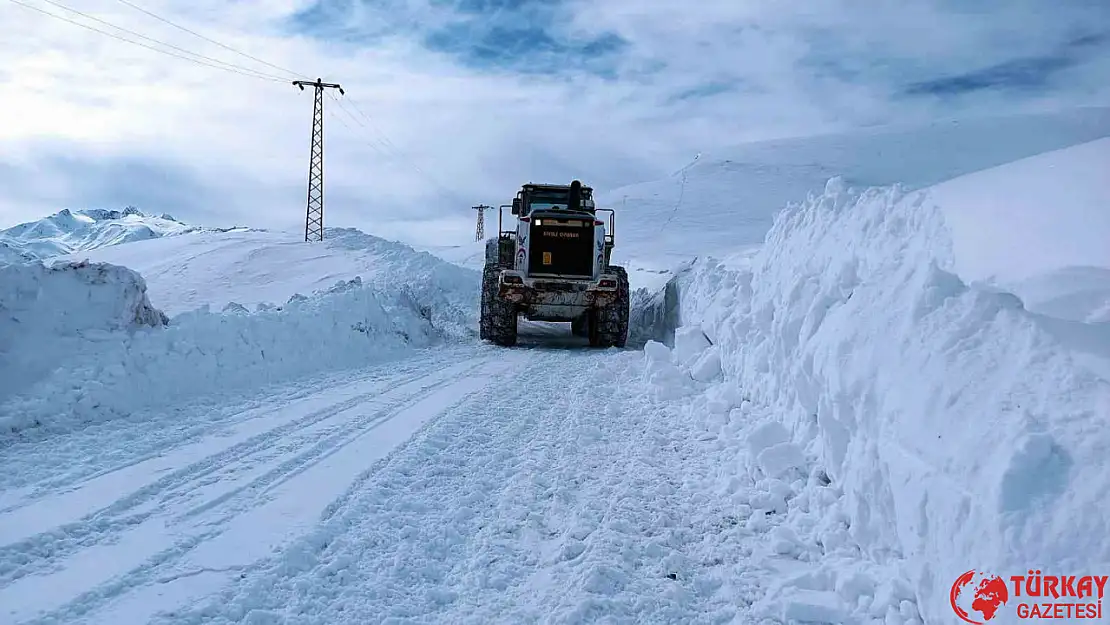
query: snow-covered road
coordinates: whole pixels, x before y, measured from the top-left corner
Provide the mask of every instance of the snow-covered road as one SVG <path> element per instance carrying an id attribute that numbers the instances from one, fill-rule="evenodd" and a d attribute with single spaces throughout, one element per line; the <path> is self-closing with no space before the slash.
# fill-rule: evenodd
<path id="1" fill-rule="evenodd" d="M 0 512 L 0 620 L 11 622 L 145 623 L 160 613 L 180 611 L 231 585 L 232 601 L 222 598 L 203 610 L 235 619 L 255 604 L 294 614 L 317 613 L 319 622 L 374 622 L 388 615 L 495 614 L 512 607 L 524 617 L 580 607 L 559 597 L 575 574 L 597 589 L 637 586 L 617 568 L 579 567 L 588 537 L 608 514 L 596 504 L 621 505 L 620 492 L 654 499 L 659 477 L 649 465 L 628 464 L 630 413 L 613 396 L 619 364 L 631 356 L 554 348 L 550 350 L 445 350 L 360 373 L 356 378 L 291 399 L 281 396 L 228 416 L 199 436 L 189 427 L 187 415 L 175 423 L 81 431 L 63 438 L 4 449 L 4 465 L 25 470 L 7 476 Z M 640 512 L 650 517 L 675 514 L 674 504 Z M 619 480 L 613 471 L 628 469 L 635 479 Z M 614 550 L 611 540 L 593 550 Z M 612 496 L 588 496 L 599 489 Z"/>
<path id="2" fill-rule="evenodd" d="M 357 624 L 391 622 L 512 623 L 758 623 L 769 617 L 843 619 L 836 595 L 810 590 L 835 585 L 819 566 L 829 560 L 816 535 L 832 545 L 844 529 L 821 521 L 838 494 L 800 467 L 793 484 L 744 474 L 745 433 L 765 418 L 750 405 L 723 415 L 689 393 L 699 385 L 688 378 L 666 394 L 641 351 L 582 349 L 578 339 L 535 327 L 517 350 L 468 345 L 431 350 L 309 388 L 303 386 L 218 411 L 186 410 L 151 416 L 148 424 L 121 420 L 0 450 L 0 464 L 13 470 L 0 477 L 0 619 L 5 623 L 298 623 Z M 898 607 L 909 592 L 878 592 L 863 585 L 881 603 L 870 610 L 881 617 L 892 610 L 898 623 L 913 622 L 914 608 Z"/>
<path id="3" fill-rule="evenodd" d="M 0 620 L 18 623 L 41 616 L 67 621 L 81 616 L 91 622 L 145 622 L 158 610 L 176 608 L 217 589 L 249 565 L 312 529 L 331 505 L 397 447 L 430 422 L 472 399 L 473 394 L 526 367 L 527 355 L 446 351 L 360 373 L 357 378 L 290 400 L 280 397 L 229 417 L 202 436 L 190 435 L 190 428 L 169 436 L 160 424 L 78 432 L 59 440 L 5 448 L 4 466 L 21 466 L 35 475 L 19 474 L 20 486 L 4 489 L 0 512 Z M 82 450 L 89 468 L 73 476 L 71 468 Z M 11 484 L 17 476 L 9 473 L 4 480 Z"/>

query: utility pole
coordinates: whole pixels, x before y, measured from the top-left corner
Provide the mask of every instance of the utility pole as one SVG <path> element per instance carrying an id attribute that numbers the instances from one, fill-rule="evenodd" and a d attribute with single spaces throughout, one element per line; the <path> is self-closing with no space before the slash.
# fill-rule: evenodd
<path id="1" fill-rule="evenodd" d="M 323 83 L 319 77 L 315 82 L 296 80 L 291 83 L 303 91 L 307 85 L 314 88 L 314 103 L 308 184 L 305 236 L 305 241 L 317 240 L 322 241 L 324 237 L 323 212 L 324 208 L 323 151 L 323 89 L 334 88 L 345 95 L 344 89 L 338 84 Z"/>
<path id="2" fill-rule="evenodd" d="M 491 206 L 480 205 L 472 207 L 477 212 L 476 241 L 482 241 L 484 238 L 484 210 L 492 208 Z"/>

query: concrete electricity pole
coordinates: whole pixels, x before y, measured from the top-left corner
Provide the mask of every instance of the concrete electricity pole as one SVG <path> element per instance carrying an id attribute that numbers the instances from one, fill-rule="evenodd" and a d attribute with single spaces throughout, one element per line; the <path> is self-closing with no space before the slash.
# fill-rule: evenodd
<path id="1" fill-rule="evenodd" d="M 305 237 L 305 241 L 317 240 L 322 241 L 324 237 L 323 212 L 324 208 L 323 151 L 323 89 L 328 88 L 338 89 L 341 94 L 346 94 L 339 84 L 323 83 L 319 77 L 315 82 L 297 80 L 292 83 L 303 91 L 306 85 L 314 88 L 314 104 L 308 185 Z"/>
<path id="2" fill-rule="evenodd" d="M 476 241 L 482 241 L 484 238 L 484 210 L 492 208 L 491 206 L 480 205 L 472 207 L 472 208 L 477 211 Z"/>

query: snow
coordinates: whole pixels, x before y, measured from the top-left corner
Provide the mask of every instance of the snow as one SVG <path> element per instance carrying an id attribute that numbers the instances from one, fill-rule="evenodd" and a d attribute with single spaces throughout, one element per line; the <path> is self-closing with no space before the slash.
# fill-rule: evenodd
<path id="1" fill-rule="evenodd" d="M 675 267 L 695 257 L 711 256 L 721 259 L 758 248 L 763 242 L 776 214 L 789 203 L 802 201 L 808 193 L 820 193 L 829 177 L 841 177 L 849 185 L 862 187 L 898 184 L 909 190 L 925 188 L 950 179 L 1031 156 L 1110 136 L 1110 108 L 1092 108 L 1055 113 L 949 120 L 921 126 L 879 127 L 839 134 L 751 143 L 715 153 L 704 153 L 668 178 L 600 192 L 597 205 L 616 209 L 615 261 L 628 266 L 632 287 L 660 287 Z M 1052 180 L 1066 184 L 1072 163 L 1058 163 L 1055 173 L 1046 174 L 1041 163 L 1033 162 L 1026 169 L 1047 182 L 1041 187 L 1047 194 L 1058 188 Z M 1087 177 L 1092 169 L 1106 171 L 1105 162 L 1083 157 L 1086 169 L 1073 175 Z M 1020 197 L 1018 184 L 1006 199 Z M 1092 190 L 1094 199 L 1105 193 L 1105 188 Z M 1106 214 L 1088 213 L 1102 221 Z M 1057 210 L 1073 210 L 1068 206 L 1053 206 Z M 1058 204 L 1058 198 L 1049 198 L 1052 205 Z"/>
<path id="2" fill-rule="evenodd" d="M 17 393 L 0 406 L 0 429 L 15 433 L 35 425 L 36 429 L 55 431 L 102 420 L 141 415 L 145 409 L 204 397 L 210 401 L 240 391 L 293 380 L 297 377 L 359 367 L 397 357 L 405 351 L 471 335 L 471 310 L 438 307 L 436 316 L 424 316 L 426 307 L 405 290 L 378 291 L 350 281 L 310 298 L 294 299 L 279 309 L 261 309 L 254 312 L 194 313 L 176 316 L 165 329 L 124 334 L 110 331 L 77 343 L 69 341 L 64 344 L 65 358 L 50 359 L 57 367 L 33 381 L 22 381 Z M 26 340 L 49 344 L 36 334 Z"/>
<path id="3" fill-rule="evenodd" d="M 752 555 L 767 538 L 765 531 L 745 531 L 729 501 L 707 496 L 729 451 L 705 436 L 700 422 L 684 419 L 674 404 L 642 401 L 635 354 L 619 354 L 603 361 L 573 350 L 543 355 L 520 351 L 512 389 L 488 387 L 432 426 L 372 471 L 316 529 L 293 546 L 262 561 L 208 600 L 155 622 L 208 623 L 247 622 L 353 623 L 403 621 L 434 622 L 727 622 L 744 618 L 748 605 L 762 595 L 760 584 L 780 555 Z M 590 395 L 564 392 L 564 385 L 539 384 L 553 368 L 565 373 L 565 387 L 602 386 L 606 398 L 599 416 Z"/>
<path id="4" fill-rule="evenodd" d="M 832 509 L 844 514 L 848 528 L 821 539 L 822 545 L 856 543 L 870 561 L 904 570 L 910 585 L 875 606 L 832 602 L 837 580 L 806 585 L 805 599 L 789 599 L 782 616 L 829 618 L 844 609 L 855 618 L 891 616 L 904 622 L 900 600 L 913 600 L 927 623 L 951 618 L 947 590 L 958 575 L 971 568 L 1009 574 L 1033 566 L 1046 571 L 1100 570 L 1110 559 L 1110 550 L 1102 539 L 1110 529 L 1102 501 L 1110 485 L 1102 460 L 1110 449 L 1110 326 L 1047 318 L 1025 310 L 1018 296 L 961 278 L 961 269 L 980 276 L 982 266 L 1004 267 L 1005 249 L 1013 256 L 1015 272 L 1052 263 L 1087 262 L 1109 234 L 1083 205 L 1069 208 L 1079 219 L 1056 224 L 1056 241 L 1065 227 L 1096 231 L 1069 255 L 1029 258 L 1026 248 L 1006 243 L 1027 235 L 1016 216 L 1034 208 L 1026 202 L 984 232 L 986 209 L 976 198 L 1018 196 L 1023 186 L 1068 177 L 1067 195 L 1055 185 L 1054 206 L 1036 206 L 1060 218 L 1072 191 L 1078 199 L 1106 197 L 1098 168 L 1073 164 L 1104 163 L 1110 142 L 1099 141 L 983 172 L 939 186 L 909 193 L 899 188 L 850 189 L 840 180 L 831 181 L 824 192 L 782 213 L 748 269 L 729 268 L 712 259 L 700 259 L 682 281 L 682 336 L 707 335 L 721 353 L 725 378 L 778 424 L 755 427 L 747 437 L 752 458 L 745 463 L 770 479 L 802 467 L 806 455 L 842 494 Z M 771 490 L 758 505 L 781 507 L 780 497 Z M 997 244 L 983 248 L 973 243 L 985 238 Z M 813 491 L 790 489 L 800 499 Z M 797 536 L 813 535 L 795 526 Z M 968 206 L 984 210 L 970 216 Z"/>
<path id="5" fill-rule="evenodd" d="M 40 262 L 0 266 L 0 366 L 0 403 L 16 392 L 27 390 L 65 363 L 71 353 L 104 334 L 127 333 L 144 327 L 161 326 L 167 322 L 163 314 L 152 307 L 146 295 L 146 286 L 141 276 L 126 268 L 106 264 L 66 263 L 47 268 Z M 4 417 L 0 417 L 0 430 L 13 424 Z"/>
<path id="6" fill-rule="evenodd" d="M 416 358 L 415 367 L 392 367 L 395 371 L 364 371 L 361 379 L 320 390 L 296 402 L 265 405 L 236 415 L 170 454 L 145 460 L 99 475 L 69 494 L 38 500 L 6 517 L 0 527 L 0 543 L 49 554 L 59 569 L 43 568 L 40 562 L 0 560 L 0 573 L 10 581 L 0 589 L 0 605 L 9 618 L 20 620 L 72 603 L 64 620 L 70 620 L 135 584 L 140 591 L 109 607 L 105 622 L 147 622 L 149 609 L 175 601 L 185 601 L 199 591 L 214 591 L 239 569 L 310 529 L 333 501 L 352 485 L 367 464 L 384 457 L 425 425 L 428 419 L 471 395 L 513 365 L 470 360 L 450 362 L 450 355 Z M 112 556 L 107 565 L 90 566 L 95 555 Z M 113 496 L 123 496 L 105 509 L 100 507 Z"/>
<path id="7" fill-rule="evenodd" d="M 1110 184 L 1104 179 L 1110 168 L 1110 139 L 1103 139 L 1049 152 L 943 183 L 932 188 L 929 200 L 942 208 L 952 232 L 958 272 L 967 281 L 984 281 L 1019 295 L 1030 310 L 1057 317 L 1080 321 L 1110 321 L 1110 247 L 1105 244 L 1110 232 Z"/>
<path id="8" fill-rule="evenodd" d="M 436 246 L 416 247 L 421 251 L 425 251 L 459 266 L 479 271 L 483 268 L 485 261 L 485 240 L 461 245 L 448 246 L 444 245 Z M 494 216 L 492 225 L 487 224 L 488 231 L 486 235 L 486 239 L 496 236 L 497 221 Z M 502 227 L 509 228 L 509 224 L 505 223 Z M 511 217 L 506 209 L 506 217 Z M 491 218 L 487 216 L 487 222 Z"/>
<path id="9" fill-rule="evenodd" d="M 0 342 L 12 342 L 0 407 L 0 430 L 10 435 L 35 427 L 37 435 L 116 418 L 133 418 L 152 407 L 189 401 L 200 396 L 212 401 L 241 390 L 288 382 L 299 377 L 349 369 L 403 356 L 408 350 L 474 337 L 477 274 L 424 254 L 353 231 L 346 231 L 320 246 L 265 232 L 202 232 L 110 247 L 80 255 L 121 259 L 139 267 L 146 279 L 129 269 L 100 263 L 78 264 L 63 260 L 50 269 L 41 264 L 0 267 L 9 277 L 0 305 L 18 312 L 0 328 Z M 159 296 L 169 303 L 169 327 L 155 331 L 131 331 L 125 321 L 148 314 L 151 299 L 162 309 Z M 279 285 L 264 281 L 258 274 L 286 270 L 290 278 Z M 321 285 L 336 275 L 345 277 L 305 296 L 302 287 Z M 220 312 L 210 312 L 208 305 L 219 302 Z M 232 273 L 234 280 L 222 279 L 221 271 Z M 191 304 L 203 306 L 183 313 Z"/>
<path id="10" fill-rule="evenodd" d="M 165 214 L 159 216 L 147 215 L 131 206 L 121 211 L 98 209 L 74 211 L 66 209 L 40 220 L 20 224 L 0 231 L 0 249 L 14 250 L 26 260 L 47 259 L 77 251 L 86 250 L 196 231 L 200 228 L 182 223 Z M 14 262 L 15 253 L 0 254 L 0 262 Z"/>
<path id="11" fill-rule="evenodd" d="M 425 252 L 419 252 L 404 244 L 384 240 L 354 229 L 328 228 L 323 242 L 305 242 L 303 234 L 252 230 L 224 232 L 207 231 L 85 251 L 70 257 L 122 265 L 140 272 L 148 283 L 152 302 L 172 316 L 206 306 L 222 310 L 230 301 L 253 309 L 261 304 L 280 304 L 296 294 L 326 289 L 337 282 L 360 278 L 364 285 L 374 288 L 393 288 L 402 285 L 427 301 L 461 297 L 445 304 L 469 305 L 478 289 L 480 273 L 456 266 Z"/>
<path id="12" fill-rule="evenodd" d="M 1110 449 L 1110 357 L 1105 246 L 1107 111 L 1077 114 L 976 121 L 742 146 L 732 154 L 704 155 L 670 180 L 630 188 L 627 212 L 618 213 L 618 259 L 626 259 L 642 284 L 674 276 L 664 289 L 636 294 L 641 350 L 586 350 L 551 327 L 524 326 L 520 349 L 493 349 L 474 340 L 481 242 L 422 252 L 351 229 L 328 229 L 326 241 L 307 244 L 297 232 L 189 229 L 132 242 L 112 234 L 68 236 L 104 221 L 166 219 L 74 213 L 22 229 L 20 245 L 0 248 L 18 263 L 0 268 L 0 375 L 8 384 L 0 408 L 0 621 L 85 623 L 651 622 L 744 623 L 820 622 L 916 625 L 951 620 L 947 589 L 964 570 L 1097 572 L 1110 561 L 1102 502 L 1110 482 L 1101 464 Z M 52 265 L 25 261 L 20 249 L 52 241 Z M 898 181 L 904 187 L 849 188 Z"/>

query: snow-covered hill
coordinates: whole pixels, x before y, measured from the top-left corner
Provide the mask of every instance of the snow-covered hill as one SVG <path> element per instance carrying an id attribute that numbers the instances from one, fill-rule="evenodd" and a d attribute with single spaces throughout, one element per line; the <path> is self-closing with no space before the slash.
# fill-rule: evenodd
<path id="1" fill-rule="evenodd" d="M 165 214 L 158 216 L 147 215 L 131 206 L 121 211 L 100 209 L 92 209 L 73 211 L 65 209 L 53 215 L 31 222 L 23 223 L 0 231 L 0 262 L 14 262 L 31 259 L 45 259 L 75 252 L 196 231 L 200 228 L 182 223 Z"/>
<path id="2" fill-rule="evenodd" d="M 476 333 L 478 274 L 424 253 L 353 230 L 329 229 L 324 243 L 307 243 L 294 234 L 239 229 L 228 231 L 199 231 L 92 249 L 56 259 L 49 269 L 40 262 L 0 266 L 0 308 L 13 311 L 0 327 L 0 378 L 10 383 L 0 387 L 0 436 L 35 425 L 46 432 L 82 423 L 130 416 L 145 406 L 287 382 L 303 375 L 321 375 L 405 355 L 405 350 L 472 338 Z M 132 310 L 145 310 L 152 306 L 169 316 L 169 327 L 146 330 L 127 325 Z"/>
<path id="3" fill-rule="evenodd" d="M 1110 137 L 1033 157 L 948 181 L 931 188 L 930 200 L 944 209 L 946 221 L 951 229 L 959 273 L 964 280 L 985 282 L 1019 295 L 1029 310 L 1064 319 L 1083 321 L 1108 321 L 1110 308 L 1110 186 L 1106 176 L 1110 169 Z"/>
<path id="4" fill-rule="evenodd" d="M 95 249 L 70 255 L 69 260 L 88 260 L 125 266 L 139 272 L 147 282 L 151 301 L 171 316 L 205 306 L 221 309 L 230 302 L 253 308 L 260 304 L 281 304 L 295 294 L 325 289 L 337 282 L 360 278 L 364 285 L 374 288 L 402 287 L 421 294 L 455 294 L 470 288 L 477 297 L 478 272 L 451 264 L 426 252 L 419 252 L 403 244 L 384 240 L 354 229 L 328 228 L 323 242 L 306 243 L 303 234 L 261 230 L 209 231 Z"/>
<path id="5" fill-rule="evenodd" d="M 1110 136 L 1110 108 L 1096 108 L 1052 114 L 968 119 L 909 127 L 883 127 L 848 133 L 746 144 L 722 153 L 703 155 L 666 179 L 610 190 L 599 194 L 599 204 L 617 210 L 615 259 L 629 266 L 633 286 L 657 286 L 661 273 L 695 256 L 725 256 L 761 245 L 775 214 L 791 202 L 802 202 L 809 193 L 821 193 L 828 178 L 839 176 L 849 185 L 864 187 L 899 184 L 908 189 L 919 189 L 956 177 L 1053 150 Z"/>

